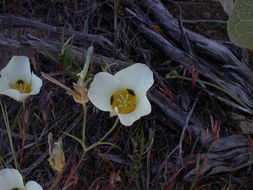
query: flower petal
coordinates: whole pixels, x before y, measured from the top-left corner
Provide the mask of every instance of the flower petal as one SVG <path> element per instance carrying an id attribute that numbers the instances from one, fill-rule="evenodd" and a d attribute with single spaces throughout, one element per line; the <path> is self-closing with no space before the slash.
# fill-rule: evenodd
<path id="1" fill-rule="evenodd" d="M 11 88 L 8 83 L 8 81 L 6 77 L 1 77 L 0 80 L 0 94 L 2 94 L 10 97 L 16 100 L 17 101 L 22 102 L 28 97 L 31 95 L 37 94 L 39 91 L 42 84 L 42 80 L 33 74 L 35 76 L 32 76 L 32 92 L 28 94 L 29 93 L 24 93 L 20 94 L 20 92 L 16 89 Z"/>
<path id="2" fill-rule="evenodd" d="M 135 110 L 133 112 L 126 114 L 120 114 L 118 115 L 121 123 L 126 126 L 129 126 L 133 124 L 136 120 L 140 119 L 140 117 L 147 115 L 151 112 L 151 106 L 149 101 L 147 97 L 145 95 L 143 98 L 137 106 Z"/>
<path id="3" fill-rule="evenodd" d="M 30 94 L 31 95 L 33 95 L 38 94 L 42 85 L 42 80 L 37 76 L 33 73 L 32 72 L 31 81 L 31 86 L 32 90 Z"/>
<path id="4" fill-rule="evenodd" d="M 115 74 L 114 76 L 120 80 L 120 86 L 123 88 L 129 88 L 135 91 L 135 93 L 141 97 L 145 95 L 148 89 L 153 85 L 154 81 L 153 77 L 153 73 L 145 64 L 137 63 L 120 71 Z"/>
<path id="5" fill-rule="evenodd" d="M 117 113 L 115 111 L 111 111 L 110 113 L 110 117 L 118 116 L 117 115 Z"/>
<path id="6" fill-rule="evenodd" d="M 37 182 L 33 181 L 29 181 L 26 185 L 26 190 L 43 190 L 43 189 Z"/>
<path id="7" fill-rule="evenodd" d="M 30 94 L 24 93 L 20 94 L 20 92 L 18 90 L 14 89 L 10 89 L 6 90 L 2 92 L 0 90 L 0 94 L 2 94 L 10 97 L 14 99 L 19 102 L 23 102 L 24 100 L 30 96 Z"/>
<path id="8" fill-rule="evenodd" d="M 14 169 L 5 168 L 5 169 L 0 170 L 0 190 L 10 190 L 14 188 L 19 188 L 23 189 L 24 187 L 24 185 L 22 177 L 18 170 Z"/>
<path id="9" fill-rule="evenodd" d="M 0 80 L 0 95 L 1 93 L 2 92 L 3 92 L 10 88 L 9 83 L 6 77 L 1 77 Z"/>
<path id="10" fill-rule="evenodd" d="M 118 90 L 119 86 L 119 80 L 112 75 L 108 73 L 104 72 L 99 72 L 101 73 L 96 74 L 94 79 L 90 86 L 89 90 L 88 91 L 88 96 L 91 102 L 99 109 L 103 111 L 113 111 L 111 105 L 110 106 L 110 101 L 112 94 L 116 92 Z"/>
<path id="11" fill-rule="evenodd" d="M 23 80 L 27 82 L 28 83 L 30 83 L 31 75 L 30 63 L 28 57 L 24 56 L 13 56 L 5 68 L 1 70 L 1 75 L 2 77 L 6 77 L 9 82 L 15 82 L 18 80 Z"/>

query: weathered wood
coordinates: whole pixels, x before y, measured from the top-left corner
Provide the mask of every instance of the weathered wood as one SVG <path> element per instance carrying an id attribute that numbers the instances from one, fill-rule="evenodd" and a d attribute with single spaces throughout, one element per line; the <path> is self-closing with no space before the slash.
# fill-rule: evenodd
<path id="1" fill-rule="evenodd" d="M 184 29 L 189 37 L 190 43 L 194 51 L 207 55 L 212 57 L 212 61 L 200 56 L 190 54 L 174 44 L 170 42 L 174 40 L 181 43 L 181 33 L 177 21 L 172 17 L 164 6 L 158 1 L 144 0 L 133 4 L 134 1 L 129 1 L 124 9 L 126 14 L 132 15 L 131 21 L 140 29 L 140 33 L 151 45 L 156 47 L 166 55 L 175 61 L 186 66 L 193 63 L 199 71 L 201 75 L 211 82 L 218 85 L 226 90 L 236 97 L 240 99 L 249 106 L 253 107 L 253 89 L 247 68 L 224 46 L 214 41 L 208 39 L 200 35 Z M 188 125 L 187 129 L 197 140 L 197 137 L 206 152 L 212 144 L 211 152 L 209 154 L 205 173 L 208 175 L 219 173 L 226 171 L 234 171 L 252 165 L 251 157 L 253 153 L 252 149 L 249 147 L 247 138 L 240 135 L 230 135 L 226 137 L 221 137 L 218 142 L 214 140 L 211 134 L 207 133 L 205 125 L 193 114 Z M 0 15 L 0 47 L 5 48 L 34 50 L 43 53 L 42 48 L 56 55 L 60 53 L 61 49 L 61 45 L 59 38 L 63 31 L 62 29 L 29 19 L 8 15 Z M 162 110 L 167 118 L 171 120 L 180 127 L 183 128 L 189 113 L 165 96 L 161 96 L 157 90 L 152 90 L 149 96 L 150 100 Z M 85 42 L 82 47 L 72 46 L 72 55 L 74 59 L 82 59 L 83 55 L 86 57 L 88 44 L 94 42 L 105 52 L 112 55 L 113 51 L 113 45 L 109 40 L 104 37 L 65 30 L 66 38 L 74 34 L 78 40 Z M 113 66 L 117 68 L 125 67 L 129 64 L 123 60 L 127 60 L 124 55 L 119 54 L 119 60 L 104 56 L 95 53 L 93 56 L 93 63 L 100 65 L 102 59 L 109 63 L 119 63 Z M 152 28 L 152 20 L 147 17 L 137 5 L 149 9 L 156 22 L 160 24 L 164 30 L 165 37 Z M 195 166 L 187 168 L 185 179 L 190 180 L 196 173 Z M 125 159 L 121 160 L 109 155 L 111 159 L 126 164 Z M 192 155 L 193 164 L 197 163 L 198 155 Z M 202 162 L 206 155 L 203 153 L 198 156 Z M 23 32 L 22 28 L 27 28 Z M 229 97 L 223 96 L 224 99 Z"/>
<path id="2" fill-rule="evenodd" d="M 86 49 L 92 44 L 103 50 L 103 53 L 108 56 L 113 54 L 114 45 L 105 37 L 100 35 L 88 34 L 81 32 L 68 30 L 61 27 L 57 27 L 49 25 L 39 21 L 21 17 L 12 15 L 0 15 L 0 30 L 9 34 L 12 34 L 12 36 L 18 35 L 21 36 L 27 33 L 31 34 L 36 37 L 39 37 L 43 39 L 57 39 L 60 41 L 62 35 L 64 34 L 65 39 L 67 39 L 74 35 L 74 45 L 77 41 L 80 47 Z M 121 53 L 118 53 L 117 57 L 123 60 L 126 60 L 125 56 Z M 117 48 L 115 52 L 120 52 Z"/>
<path id="3" fill-rule="evenodd" d="M 188 158 L 191 162 L 191 165 L 186 165 L 188 171 L 183 178 L 187 181 L 191 181 L 196 174 L 201 173 L 206 177 L 210 175 L 226 172 L 230 172 L 235 171 L 242 168 L 249 167 L 253 164 L 252 156 L 253 154 L 253 150 L 248 144 L 248 140 L 244 136 L 240 135 L 232 135 L 225 137 L 221 137 L 218 141 L 214 139 L 210 133 L 211 132 L 207 133 L 205 125 L 201 121 L 195 122 L 197 120 L 196 116 L 192 116 L 190 123 L 191 123 L 188 127 L 188 132 L 194 136 L 195 138 L 199 138 L 200 142 L 207 152 L 211 145 L 212 147 L 210 153 L 206 153 L 186 156 L 184 160 L 187 162 Z M 185 124 L 188 113 L 182 110 L 180 107 L 165 96 L 162 96 L 158 91 L 154 90 L 148 95 L 149 99 L 157 105 L 169 119 L 176 123 L 182 129 Z M 197 162 L 204 163 L 206 159 L 207 161 L 202 169 L 204 170 L 198 171 L 196 170 Z M 169 161 L 167 164 L 172 166 L 176 164 Z"/>
<path id="4" fill-rule="evenodd" d="M 204 51 L 211 51 L 215 53 L 217 51 L 222 52 L 227 59 L 220 60 L 221 55 L 212 55 L 218 59 L 217 61 L 205 59 L 196 55 L 191 55 L 177 47 L 171 43 L 163 36 L 157 31 L 151 28 L 150 24 L 152 21 L 145 17 L 140 9 L 137 6 L 131 5 L 132 10 L 126 7 L 126 12 L 133 17 L 132 22 L 138 27 L 141 34 L 153 45 L 154 45 L 161 51 L 173 60 L 179 62 L 187 67 L 192 64 L 198 69 L 200 74 L 204 76 L 210 81 L 215 84 L 216 84 L 227 91 L 232 95 L 236 97 L 242 101 L 250 107 L 253 108 L 253 86 L 249 80 L 248 82 L 249 77 L 244 75 L 243 71 L 238 68 L 234 69 L 226 69 L 229 68 L 235 68 L 233 66 L 244 65 L 249 72 L 251 72 L 243 63 L 239 62 L 231 52 L 225 47 L 220 44 L 208 39 L 204 40 L 206 38 L 202 37 L 202 40 L 207 43 L 206 47 L 211 46 Z M 179 28 L 176 32 L 174 28 L 174 32 L 180 35 Z M 219 49 L 214 51 L 214 49 L 220 47 Z M 171 17 L 173 23 L 175 22 Z M 171 23 L 167 20 L 166 22 Z M 189 31 L 185 29 L 187 32 Z"/>
<path id="5" fill-rule="evenodd" d="M 44 49 L 45 49 L 52 54 L 56 56 L 60 54 L 61 53 L 62 43 L 51 40 L 44 40 L 31 35 L 32 34 L 28 34 L 25 36 L 15 37 L 11 38 L 8 36 L 1 34 L 1 30 L 0 32 L 0 46 L 4 49 L 12 48 L 13 50 L 16 49 L 20 49 L 35 50 L 44 54 L 43 48 Z M 99 54 L 94 53 L 93 56 L 93 63 L 100 65 L 102 60 L 106 61 L 109 64 L 114 63 L 118 63 L 113 66 L 116 67 L 121 68 L 122 66 L 125 67 L 129 64 L 128 63 L 123 61 L 114 59 L 109 57 L 103 56 Z M 72 46 L 72 57 L 75 59 L 82 60 L 84 55 L 86 58 L 87 52 L 87 50 L 79 48 L 73 45 Z"/>
<path id="6" fill-rule="evenodd" d="M 188 168 L 190 170 L 184 177 L 184 179 L 188 181 L 192 181 L 193 177 L 198 173 L 199 174 L 204 174 L 204 177 L 220 173 L 229 172 L 227 173 L 232 172 L 246 167 L 250 167 L 253 163 L 252 157 L 253 153 L 253 149 L 248 147 L 244 147 L 240 148 L 236 148 L 228 150 L 224 152 L 204 154 L 193 155 L 191 159 L 195 161 L 192 166 L 191 168 L 192 169 Z M 204 160 L 207 158 L 206 164 L 204 164 L 202 170 L 198 171 L 196 170 L 197 160 Z"/>
<path id="7" fill-rule="evenodd" d="M 194 50 L 208 56 L 211 56 L 214 60 L 221 61 L 225 65 L 231 65 L 236 66 L 241 73 L 245 80 L 249 80 L 253 85 L 253 72 L 243 63 L 238 60 L 233 54 L 230 50 L 221 44 L 213 40 L 207 38 L 202 35 L 196 33 L 184 28 L 184 29 L 188 36 L 192 46 Z M 159 24 L 164 29 L 163 32 L 177 41 L 181 43 L 182 38 L 181 33 L 177 19 L 175 19 L 163 5 L 160 0 L 143 0 L 139 1 L 135 1 L 139 6 L 149 10 L 149 12 L 153 17 L 155 22 Z"/>
<path id="8" fill-rule="evenodd" d="M 246 138 L 240 135 L 233 135 L 226 137 L 221 138 L 220 137 L 219 142 L 215 142 L 211 134 L 207 133 L 205 125 L 200 121 L 198 122 L 194 122 L 198 120 L 195 115 L 193 116 L 190 121 L 191 121 L 188 127 L 188 131 L 192 131 L 191 132 L 195 137 L 199 137 L 201 143 L 206 150 L 208 150 L 211 144 L 214 143 L 212 147 L 211 152 L 216 152 L 225 151 L 231 149 L 235 149 L 238 147 L 248 147 L 248 142 Z M 162 96 L 157 90 L 153 90 L 149 95 L 149 99 L 153 101 L 164 113 L 169 119 L 176 123 L 179 127 L 183 128 L 184 125 L 187 117 L 188 113 L 180 108 L 177 104 L 173 102 L 168 98 L 166 96 Z"/>

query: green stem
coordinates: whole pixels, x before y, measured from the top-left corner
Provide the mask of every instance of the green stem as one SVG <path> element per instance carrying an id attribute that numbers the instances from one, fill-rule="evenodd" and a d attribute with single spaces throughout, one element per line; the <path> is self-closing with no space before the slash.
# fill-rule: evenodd
<path id="1" fill-rule="evenodd" d="M 56 185 L 57 185 L 61 178 L 61 172 L 57 172 L 57 176 L 54 182 L 49 189 L 49 190 L 53 190 Z"/>
<path id="2" fill-rule="evenodd" d="M 83 142 L 82 146 L 84 151 L 83 152 L 80 159 L 77 164 L 73 171 L 73 174 L 76 173 L 81 164 L 85 157 L 87 152 L 97 146 L 114 130 L 118 123 L 119 119 L 118 116 L 116 119 L 113 126 L 112 127 L 98 142 L 87 147 L 86 148 L 85 141 L 85 134 L 86 118 L 87 112 L 86 108 L 86 104 L 83 104 L 84 113 L 83 128 L 83 136 L 82 138 Z M 67 184 L 66 185 L 67 181 L 64 186 L 68 185 Z"/>
<path id="3" fill-rule="evenodd" d="M 87 111 L 86 104 L 82 104 L 83 108 L 83 124 L 82 135 L 83 147 L 86 148 L 85 139 L 86 131 L 85 133 L 86 129 L 86 125 Z"/>
<path id="4" fill-rule="evenodd" d="M 86 150 L 88 151 L 97 146 L 109 135 L 110 135 L 110 134 L 116 127 L 118 123 L 119 119 L 118 117 L 117 117 L 114 123 L 114 124 L 110 130 L 97 142 L 93 144 L 88 147 L 87 148 Z"/>
<path id="5" fill-rule="evenodd" d="M 78 163 L 75 168 L 73 173 L 76 173 L 78 169 L 80 166 L 80 165 L 84 159 L 86 155 L 87 151 L 85 149 L 79 161 L 78 162 Z"/>
<path id="6" fill-rule="evenodd" d="M 119 117 L 117 117 L 112 128 L 98 141 L 101 142 L 109 135 L 110 135 L 110 133 L 114 130 L 118 123 L 119 119 Z"/>
<path id="7" fill-rule="evenodd" d="M 2 103 L 1 99 L 0 98 L 0 103 L 2 112 L 4 119 L 5 124 L 7 129 L 7 132 L 9 140 L 10 146 L 11 146 L 12 154 L 14 160 L 15 168 L 18 169 L 18 163 L 16 157 L 16 153 L 14 147 L 13 141 L 12 139 L 11 128 L 9 124 L 8 113 L 5 105 L 5 108 Z"/>
<path id="8" fill-rule="evenodd" d="M 83 144 L 82 145 L 84 152 L 83 152 L 81 157 L 80 160 L 79 160 L 77 165 L 74 170 L 74 174 L 77 171 L 85 156 L 87 152 L 85 141 L 86 129 L 86 125 L 87 111 L 86 104 L 82 104 L 83 108 L 83 123 L 82 136 L 82 140 Z"/>

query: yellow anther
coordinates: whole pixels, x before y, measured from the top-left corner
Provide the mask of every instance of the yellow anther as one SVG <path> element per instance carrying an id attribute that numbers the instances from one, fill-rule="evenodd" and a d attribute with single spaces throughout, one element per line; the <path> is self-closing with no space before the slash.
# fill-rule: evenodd
<path id="1" fill-rule="evenodd" d="M 21 93 L 30 93 L 32 91 L 31 86 L 31 85 L 26 82 L 22 80 L 20 80 L 16 81 L 12 86 L 11 84 L 11 87 L 16 89 Z"/>
<path id="2" fill-rule="evenodd" d="M 132 112 L 136 109 L 136 96 L 135 92 L 131 89 L 124 89 L 114 93 L 111 97 L 111 102 L 110 102 L 113 109 L 114 110 L 119 114 L 126 114 Z"/>

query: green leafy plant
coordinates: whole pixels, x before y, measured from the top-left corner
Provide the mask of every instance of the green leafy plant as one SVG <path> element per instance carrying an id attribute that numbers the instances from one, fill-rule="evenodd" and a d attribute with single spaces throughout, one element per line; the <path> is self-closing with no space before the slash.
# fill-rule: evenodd
<path id="1" fill-rule="evenodd" d="M 45 49 L 43 47 L 43 52 L 59 66 L 63 68 L 63 71 L 59 71 L 55 73 L 57 74 L 61 74 L 65 76 L 69 76 L 74 79 L 76 79 L 76 73 L 79 73 L 80 70 L 82 70 L 82 66 L 85 61 L 85 56 L 83 56 L 82 64 L 79 64 L 79 62 L 75 60 L 73 60 L 72 55 L 72 46 L 74 38 L 74 35 L 65 41 L 64 34 L 64 32 L 63 32 L 61 40 L 61 52 L 60 54 L 56 56 L 52 54 Z"/>
<path id="2" fill-rule="evenodd" d="M 253 48 L 253 1 L 251 0 L 237 0 L 233 9 L 233 10 L 230 15 L 229 20 L 227 27 L 229 36 L 231 40 L 232 41 L 239 46 L 241 46 L 247 48 Z"/>
<path id="3" fill-rule="evenodd" d="M 142 129 L 141 129 L 136 132 L 135 136 L 131 138 L 131 142 L 133 149 L 133 154 L 127 156 L 130 158 L 131 162 L 129 169 L 125 172 L 132 178 L 136 177 L 138 173 L 142 168 L 143 165 L 142 164 L 143 159 L 146 157 L 146 153 L 148 152 L 149 148 L 153 143 L 154 133 L 152 135 L 147 141 L 144 134 L 144 133 Z"/>
<path id="4" fill-rule="evenodd" d="M 217 0 L 224 6 L 224 10 L 229 14 L 229 20 L 227 26 L 228 34 L 230 38 L 231 41 L 237 45 L 246 48 L 253 48 L 253 1 L 251 0 L 236 0 L 234 3 L 234 0 Z"/>

